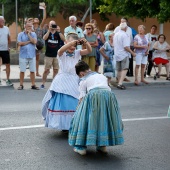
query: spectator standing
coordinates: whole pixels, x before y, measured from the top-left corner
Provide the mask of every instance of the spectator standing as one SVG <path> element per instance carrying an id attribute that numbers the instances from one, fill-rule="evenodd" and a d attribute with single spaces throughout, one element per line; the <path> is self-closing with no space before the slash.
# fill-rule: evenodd
<path id="1" fill-rule="evenodd" d="M 79 21 L 77 21 L 76 24 L 76 26 L 82 29 L 83 31 L 83 24 L 84 26 L 83 22 Z"/>
<path id="2" fill-rule="evenodd" d="M 88 41 L 92 48 L 92 52 L 91 53 L 86 55 L 87 56 L 82 56 L 82 60 L 86 62 L 90 67 L 91 70 L 94 71 L 95 71 L 96 61 L 96 49 L 98 45 L 98 42 L 97 37 L 94 33 L 94 29 L 93 24 L 89 23 L 88 22 L 85 26 L 86 32 L 85 37 L 87 41 Z"/>
<path id="3" fill-rule="evenodd" d="M 42 83 L 41 87 L 42 89 L 45 88 L 45 84 L 48 73 L 49 75 L 50 69 L 53 65 L 53 79 L 58 72 L 59 67 L 58 64 L 58 59 L 56 58 L 58 50 L 60 47 L 60 40 L 65 41 L 65 39 L 63 35 L 59 32 L 57 30 L 57 26 L 55 21 L 50 21 L 49 24 L 49 28 L 47 32 L 43 37 L 43 38 L 45 41 L 46 48 L 44 62 L 45 66 L 42 79 Z"/>
<path id="4" fill-rule="evenodd" d="M 115 27 L 114 27 L 113 23 L 108 23 L 110 24 L 107 24 L 105 29 L 104 32 L 105 41 L 108 42 L 109 40 L 110 33 L 111 34 L 115 33 L 114 32 Z"/>
<path id="5" fill-rule="evenodd" d="M 36 52 L 36 76 L 41 77 L 41 75 L 39 73 L 39 63 L 40 55 L 41 51 L 44 46 L 44 43 L 43 36 L 45 32 L 45 30 L 43 28 L 46 18 L 46 6 L 44 6 L 43 11 L 43 18 L 41 24 L 38 18 L 34 18 L 33 21 L 33 27 L 35 32 L 37 36 Z"/>
<path id="6" fill-rule="evenodd" d="M 119 23 L 126 23 L 127 25 L 127 27 L 126 32 L 128 36 L 130 42 L 130 46 L 133 47 L 133 39 L 132 30 L 128 25 L 129 25 L 128 20 L 126 17 L 122 17 L 124 18 L 121 18 L 121 22 Z M 129 67 L 128 71 L 131 72 L 127 75 L 133 76 L 133 57 L 129 52 L 130 57 L 129 55 L 129 61 L 130 59 L 129 63 Z M 118 32 L 120 30 L 120 26 L 119 26 L 115 28 L 114 33 Z M 129 81 L 126 77 L 124 80 L 125 81 Z M 133 48 L 130 49 L 133 50 Z"/>
<path id="7" fill-rule="evenodd" d="M 114 50 L 116 61 L 116 66 L 118 73 L 118 83 L 117 88 L 124 90 L 127 88 L 122 84 L 122 83 L 125 77 L 129 67 L 129 57 L 130 57 L 129 53 L 131 53 L 134 57 L 135 55 L 135 54 L 130 48 L 130 39 L 127 34 L 126 31 L 128 28 L 126 22 L 124 22 L 120 24 L 120 29 L 116 34 L 115 32 L 114 39 Z"/>
<path id="8" fill-rule="evenodd" d="M 98 72 L 99 71 L 99 67 L 101 64 L 102 56 L 101 58 L 100 52 L 101 51 L 99 51 L 101 47 L 102 47 L 105 42 L 105 39 L 103 33 L 98 30 L 100 29 L 95 28 L 94 30 L 94 34 L 96 34 L 98 43 L 98 45 L 96 49 L 96 62 L 95 71 Z"/>
<path id="9" fill-rule="evenodd" d="M 32 83 L 31 89 L 39 90 L 39 89 L 35 84 L 35 80 L 36 62 L 36 57 L 35 46 L 37 42 L 37 38 L 35 32 L 32 32 L 32 24 L 28 22 L 25 26 L 25 30 L 22 32 L 18 34 L 18 45 L 20 46 L 19 57 L 20 75 L 20 85 L 18 88 L 18 90 L 23 90 L 24 86 L 23 85 L 25 72 L 26 70 L 27 64 L 29 65 L 30 73 L 31 84 Z"/>
<path id="10" fill-rule="evenodd" d="M 0 16 L 0 56 L 2 59 L 2 64 L 5 64 L 6 66 L 6 85 L 11 86 L 13 85 L 10 79 L 9 80 L 10 76 L 10 50 L 9 46 L 11 42 L 10 33 L 9 28 L 8 27 L 3 24 L 5 24 L 5 20 L 3 16 Z"/>
<path id="11" fill-rule="evenodd" d="M 141 82 L 146 83 L 144 84 L 148 84 L 148 82 L 144 79 L 145 67 L 147 63 L 148 58 L 149 46 L 149 42 L 147 36 L 145 34 L 145 26 L 143 25 L 139 25 L 138 28 L 138 34 L 135 36 L 134 41 L 134 46 L 136 54 L 136 58 L 135 75 L 135 80 L 134 84 L 137 85 L 139 85 L 138 76 L 139 68 L 141 65 Z"/>
<path id="12" fill-rule="evenodd" d="M 114 48 L 112 45 L 113 45 L 113 38 L 111 33 L 109 36 L 109 41 L 105 42 L 105 44 L 100 48 L 100 52 L 104 58 L 103 74 L 107 77 L 108 81 L 108 85 L 110 86 L 112 84 L 110 84 L 112 76 L 113 77 L 115 77 L 115 69 L 113 64 Z"/>
<path id="13" fill-rule="evenodd" d="M 157 26 L 156 25 L 152 25 L 151 28 L 150 33 L 147 33 L 146 35 L 149 41 L 150 45 L 148 57 L 148 63 L 149 63 L 147 67 L 147 70 L 146 77 L 150 77 L 150 74 L 152 70 L 153 64 L 153 58 L 152 60 L 153 52 L 153 47 L 156 41 L 157 41 L 158 35 L 156 34 L 157 28 Z"/>
<path id="14" fill-rule="evenodd" d="M 64 30 L 64 34 L 65 38 L 68 34 L 69 33 L 76 33 L 77 34 L 79 38 L 83 38 L 84 36 L 82 29 L 76 26 L 76 22 L 77 20 L 76 16 L 70 16 L 69 19 L 70 26 L 66 27 Z M 82 45 L 79 45 L 75 48 L 79 49 L 82 49 Z"/>

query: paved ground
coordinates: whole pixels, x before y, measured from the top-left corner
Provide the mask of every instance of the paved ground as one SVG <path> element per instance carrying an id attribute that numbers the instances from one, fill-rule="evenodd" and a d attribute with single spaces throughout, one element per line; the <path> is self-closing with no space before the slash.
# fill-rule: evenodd
<path id="1" fill-rule="evenodd" d="M 102 155 L 96 152 L 95 147 L 89 147 L 86 156 L 81 156 L 73 152 L 73 148 L 68 145 L 67 135 L 57 131 L 44 128 L 44 123 L 41 116 L 41 101 L 45 94 L 47 89 L 39 90 L 38 91 L 30 90 L 30 83 L 25 83 L 25 90 L 19 91 L 9 87 L 0 89 L 0 159 L 0 169 L 3 170 L 80 170 L 140 170 L 170 170 L 170 129 L 170 119 L 167 118 L 167 113 L 170 102 L 170 84 L 165 85 L 159 84 L 152 86 L 132 86 L 128 87 L 128 90 L 123 91 L 113 88 L 119 102 L 124 124 L 124 133 L 125 141 L 124 145 L 115 147 L 108 147 L 109 155 Z M 14 83 L 14 87 L 17 87 L 18 83 Z M 49 86 L 50 82 L 46 84 Z"/>

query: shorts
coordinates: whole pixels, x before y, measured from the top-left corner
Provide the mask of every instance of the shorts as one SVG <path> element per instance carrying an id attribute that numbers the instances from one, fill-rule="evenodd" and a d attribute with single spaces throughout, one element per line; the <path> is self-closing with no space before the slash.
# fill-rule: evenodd
<path id="1" fill-rule="evenodd" d="M 58 71 L 59 67 L 58 61 L 57 57 L 48 57 L 46 55 L 44 59 L 45 69 L 51 69 L 52 65 L 53 67 L 53 69 L 57 69 Z"/>
<path id="2" fill-rule="evenodd" d="M 116 67 L 117 71 L 128 70 L 129 68 L 129 57 L 125 57 L 122 61 L 116 61 Z"/>
<path id="3" fill-rule="evenodd" d="M 164 59 L 159 57 L 157 58 L 156 58 L 152 61 L 154 61 L 156 65 L 163 64 L 164 65 L 169 63 L 169 60 L 168 59 Z"/>
<path id="4" fill-rule="evenodd" d="M 136 65 L 141 65 L 142 64 L 146 65 L 147 64 L 148 56 L 147 56 L 144 54 L 136 54 Z"/>
<path id="5" fill-rule="evenodd" d="M 29 65 L 29 68 L 30 72 L 35 72 L 36 70 L 36 58 L 35 57 L 33 58 L 19 58 L 19 60 L 20 72 L 25 72 L 26 70 L 27 65 Z"/>
<path id="6" fill-rule="evenodd" d="M 2 63 L 5 64 L 10 64 L 10 58 L 9 51 L 0 51 L 0 56 L 2 59 Z"/>

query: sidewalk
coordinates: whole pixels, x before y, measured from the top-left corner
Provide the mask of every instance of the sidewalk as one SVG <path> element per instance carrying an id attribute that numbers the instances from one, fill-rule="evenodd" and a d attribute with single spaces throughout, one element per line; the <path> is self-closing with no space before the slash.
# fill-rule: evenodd
<path id="1" fill-rule="evenodd" d="M 149 86 L 152 85 L 161 85 L 170 84 L 170 81 L 166 80 L 166 77 L 162 76 L 159 78 L 155 80 L 154 80 L 153 76 L 155 75 L 155 71 L 153 68 L 151 74 L 152 77 L 151 78 L 147 78 L 145 79 L 149 82 Z M 19 82 L 19 71 L 20 73 L 19 66 L 17 65 L 11 65 L 11 69 L 10 78 L 13 83 Z M 1 73 L 2 85 L 0 85 L 1 86 L 6 86 L 5 82 L 6 76 L 6 72 L 2 70 L 6 68 L 5 67 L 4 64 L 1 68 Z M 124 82 L 124 85 L 127 86 L 134 86 L 134 77 L 126 77 L 131 81 L 129 82 Z M 30 78 L 28 77 L 29 73 L 29 69 L 27 69 L 25 73 L 25 78 L 24 82 L 30 82 Z M 47 82 L 51 82 L 52 81 L 52 77 L 53 73 L 52 69 L 51 69 L 49 74 L 47 78 Z M 44 65 L 40 65 L 39 67 L 39 71 L 40 75 L 42 75 L 44 70 Z M 36 77 L 36 82 L 40 82 L 42 81 L 42 77 Z M 115 78 L 113 78 L 112 83 L 115 87 L 117 85 L 116 82 Z M 165 69 L 163 66 L 162 71 L 163 76 L 165 73 Z M 100 67 L 99 72 L 102 72 L 102 67 Z M 140 85 L 145 85 L 144 83 L 140 83 Z M 139 79 L 140 81 L 140 76 Z M 146 86 L 148 86 L 147 84 Z"/>

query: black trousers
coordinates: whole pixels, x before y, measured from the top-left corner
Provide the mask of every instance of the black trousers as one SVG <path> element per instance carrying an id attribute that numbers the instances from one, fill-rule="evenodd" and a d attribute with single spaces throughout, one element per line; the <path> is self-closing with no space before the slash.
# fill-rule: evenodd
<path id="1" fill-rule="evenodd" d="M 133 58 L 132 54 L 130 59 L 129 57 L 129 68 L 127 74 L 127 76 L 133 76 Z"/>
<path id="2" fill-rule="evenodd" d="M 148 62 L 147 71 L 147 75 L 151 76 L 150 75 L 153 65 L 152 56 L 153 52 L 151 51 L 149 51 L 148 58 Z"/>
<path id="3" fill-rule="evenodd" d="M 133 76 L 133 58 L 132 54 L 130 59 L 129 57 L 129 68 L 127 74 L 127 76 Z M 130 47 L 132 51 L 134 51 L 134 47 L 132 46 Z"/>

